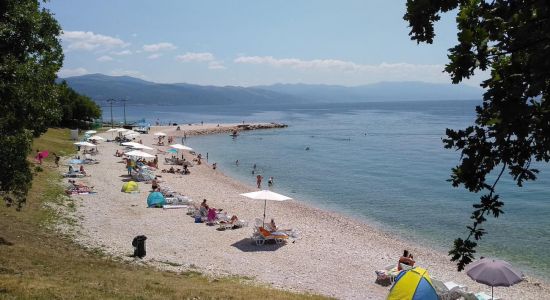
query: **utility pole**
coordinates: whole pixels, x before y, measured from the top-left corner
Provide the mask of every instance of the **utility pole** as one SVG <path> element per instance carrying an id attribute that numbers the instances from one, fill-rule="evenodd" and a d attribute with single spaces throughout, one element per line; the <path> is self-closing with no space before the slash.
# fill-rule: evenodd
<path id="1" fill-rule="evenodd" d="M 126 109 L 125 111 L 126 102 L 129 100 L 126 99 L 122 100 L 118 100 L 123 103 L 124 120 L 124 125 L 126 125 Z"/>
<path id="2" fill-rule="evenodd" d="M 111 124 L 112 128 L 114 128 L 113 113 L 113 109 L 112 111 L 113 106 L 113 102 L 117 101 L 113 99 L 107 99 L 109 100 L 105 100 L 110 103 L 110 108 L 111 120 Z"/>

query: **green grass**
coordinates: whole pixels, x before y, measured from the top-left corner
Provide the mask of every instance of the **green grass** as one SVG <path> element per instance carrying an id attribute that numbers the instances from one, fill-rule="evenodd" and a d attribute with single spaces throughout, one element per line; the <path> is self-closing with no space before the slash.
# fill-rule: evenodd
<path id="1" fill-rule="evenodd" d="M 316 295 L 298 294 L 257 285 L 249 278 L 235 276 L 218 278 L 205 277 L 194 269 L 180 273 L 160 271 L 151 267 L 138 266 L 110 258 L 98 249 L 84 250 L 69 239 L 52 230 L 51 225 L 63 218 L 47 208 L 49 202 L 75 209 L 71 198 L 63 197 L 63 190 L 59 185 L 60 177 L 53 163 L 53 156 L 45 160 L 42 172 L 36 173 L 26 205 L 21 212 L 2 206 L 0 210 L 0 299 L 190 299 L 327 299 Z M 62 129 L 50 129 L 47 133 L 35 141 L 33 149 L 47 150 L 61 154 L 70 154 L 75 150 L 69 139 L 69 131 Z M 173 263 L 164 262 L 169 265 Z"/>

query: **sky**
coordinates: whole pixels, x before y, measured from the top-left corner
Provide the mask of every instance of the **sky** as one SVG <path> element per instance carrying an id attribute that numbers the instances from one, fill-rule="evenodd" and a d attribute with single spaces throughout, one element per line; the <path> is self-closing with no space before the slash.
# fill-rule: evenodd
<path id="1" fill-rule="evenodd" d="M 352 86 L 388 81 L 420 81 L 450 84 L 449 76 L 442 72 L 447 60 L 447 49 L 456 44 L 456 26 L 453 13 L 444 16 L 436 27 L 436 38 L 434 44 L 419 44 L 409 39 L 407 23 L 402 18 L 405 12 L 405 0 L 352 0 L 330 1 L 323 0 L 271 1 L 248 0 L 216 1 L 207 0 L 195 1 L 171 0 L 156 1 L 134 0 L 52 0 L 44 6 L 53 13 L 63 29 L 61 38 L 65 56 L 64 66 L 57 75 L 65 77 L 96 73 L 119 76 L 127 75 L 161 83 L 189 83 L 205 85 L 229 85 L 248 86 L 286 83 L 330 84 Z M 482 77 L 467 81 L 468 85 L 478 85 Z"/>

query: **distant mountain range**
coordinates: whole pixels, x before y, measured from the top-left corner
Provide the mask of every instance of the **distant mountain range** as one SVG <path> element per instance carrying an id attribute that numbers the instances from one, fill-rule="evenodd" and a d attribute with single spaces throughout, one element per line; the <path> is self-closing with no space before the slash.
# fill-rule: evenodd
<path id="1" fill-rule="evenodd" d="M 205 86 L 181 83 L 173 84 L 164 84 L 151 82 L 127 76 L 109 76 L 101 74 L 91 74 L 81 76 L 62 78 L 76 91 L 90 97 L 97 102 L 103 102 L 108 99 L 126 99 L 135 104 L 176 105 L 221 105 L 225 104 L 238 105 L 265 104 L 318 103 L 393 101 L 424 100 L 470 100 L 481 99 L 483 90 L 479 88 L 464 85 L 438 84 L 419 82 L 387 82 L 351 87 L 332 85 L 286 84 L 278 84 L 266 86 L 245 87 L 231 86 Z"/>

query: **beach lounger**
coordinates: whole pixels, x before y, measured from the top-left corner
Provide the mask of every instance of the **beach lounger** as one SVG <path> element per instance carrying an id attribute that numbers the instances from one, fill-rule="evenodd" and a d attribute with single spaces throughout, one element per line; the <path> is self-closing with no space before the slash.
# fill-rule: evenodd
<path id="1" fill-rule="evenodd" d="M 467 291 L 467 286 L 456 283 L 452 281 L 442 283 L 449 289 L 447 290 L 451 291 L 457 289 L 458 289 L 462 290 Z"/>
<path id="2" fill-rule="evenodd" d="M 267 231 L 264 227 L 259 227 L 258 230 L 258 234 L 253 235 L 253 239 L 256 243 L 256 245 L 260 246 L 265 244 L 265 242 L 269 240 L 273 240 L 278 244 L 284 243 L 288 238 L 288 237 L 289 236 L 284 233 L 276 232 L 271 232 Z"/>
<path id="3" fill-rule="evenodd" d="M 185 209 L 189 207 L 188 205 L 179 205 L 169 204 L 165 204 L 167 205 L 163 205 L 163 209 Z"/>
<path id="4" fill-rule="evenodd" d="M 468 298 L 464 295 L 468 294 L 467 292 L 467 287 L 453 282 L 452 281 L 446 282 L 441 281 L 432 277 L 432 285 L 436 291 L 437 294 L 440 300 L 454 300 L 462 298 L 463 300 Z M 472 293 L 469 299 L 475 299 Z"/>
<path id="5" fill-rule="evenodd" d="M 64 173 L 63 175 L 64 177 L 73 178 L 82 178 L 86 176 L 86 175 L 79 172 L 73 172 L 71 173 Z"/>

